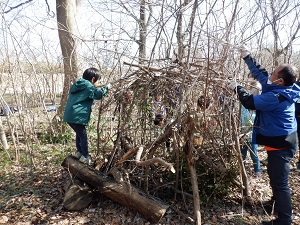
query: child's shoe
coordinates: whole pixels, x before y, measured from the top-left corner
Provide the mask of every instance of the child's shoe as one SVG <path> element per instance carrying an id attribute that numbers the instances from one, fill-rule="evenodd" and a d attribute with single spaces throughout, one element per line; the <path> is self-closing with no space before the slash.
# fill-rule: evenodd
<path id="1" fill-rule="evenodd" d="M 81 153 L 77 151 L 74 153 L 73 153 L 72 157 L 73 156 L 78 159 L 80 159 L 81 155 Z"/>
<path id="2" fill-rule="evenodd" d="M 92 161 L 90 156 L 89 155 L 86 157 L 85 158 L 82 154 L 79 160 L 81 162 L 88 165 L 92 165 Z"/>
<path id="3" fill-rule="evenodd" d="M 256 178 L 260 178 L 261 176 L 261 172 L 259 171 L 257 172 L 255 172 L 255 176 Z"/>
<path id="4" fill-rule="evenodd" d="M 300 172 L 300 161 L 297 162 L 297 166 L 296 170 Z"/>

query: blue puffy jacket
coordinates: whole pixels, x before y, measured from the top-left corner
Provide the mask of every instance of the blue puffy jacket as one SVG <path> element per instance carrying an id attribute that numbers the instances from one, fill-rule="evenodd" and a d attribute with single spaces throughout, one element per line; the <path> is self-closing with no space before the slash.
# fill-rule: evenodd
<path id="1" fill-rule="evenodd" d="M 267 82 L 269 75 L 265 68 L 258 64 L 254 58 L 250 55 L 244 59 L 252 75 L 257 79 L 258 79 L 262 86 L 262 93 L 259 95 L 250 95 L 243 87 L 239 86 L 237 88 L 237 93 L 243 106 L 248 109 L 256 110 L 256 116 L 253 127 L 253 135 L 252 139 L 254 143 L 269 146 L 275 148 L 294 148 L 297 144 L 297 123 L 295 117 L 295 103 L 300 97 L 300 87 L 295 84 L 291 86 L 282 86 L 271 84 L 267 84 Z"/>

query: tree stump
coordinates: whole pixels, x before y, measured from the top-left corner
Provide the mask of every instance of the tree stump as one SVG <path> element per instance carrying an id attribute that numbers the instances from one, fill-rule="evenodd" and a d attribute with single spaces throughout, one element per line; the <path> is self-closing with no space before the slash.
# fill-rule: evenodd
<path id="1" fill-rule="evenodd" d="M 87 207 L 91 202 L 93 198 L 93 192 L 91 188 L 86 184 L 78 179 L 74 178 L 72 179 L 71 179 L 69 183 L 65 189 L 65 194 L 63 202 L 63 206 L 68 210 L 75 211 L 80 211 Z"/>
<path id="2" fill-rule="evenodd" d="M 128 183 L 123 181 L 119 182 L 116 181 L 107 176 L 107 175 L 95 170 L 80 162 L 74 156 L 69 156 L 63 161 L 62 166 L 70 172 L 74 176 L 86 183 L 91 187 L 103 194 L 110 199 L 139 213 L 147 220 L 152 223 L 158 223 L 165 213 L 169 206 L 162 203 L 157 200 L 152 198 Z"/>

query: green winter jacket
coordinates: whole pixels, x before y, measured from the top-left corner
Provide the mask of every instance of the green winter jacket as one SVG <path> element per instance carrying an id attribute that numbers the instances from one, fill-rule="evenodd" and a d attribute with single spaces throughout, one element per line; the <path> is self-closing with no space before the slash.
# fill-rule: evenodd
<path id="1" fill-rule="evenodd" d="M 91 111 L 91 107 L 93 103 L 93 100 L 99 100 L 107 94 L 108 90 L 107 86 L 99 88 L 94 87 L 94 85 L 89 81 L 81 78 L 75 82 L 70 88 L 68 100 L 65 109 L 63 119 L 64 122 L 74 123 L 77 124 L 88 125 L 90 118 Z"/>

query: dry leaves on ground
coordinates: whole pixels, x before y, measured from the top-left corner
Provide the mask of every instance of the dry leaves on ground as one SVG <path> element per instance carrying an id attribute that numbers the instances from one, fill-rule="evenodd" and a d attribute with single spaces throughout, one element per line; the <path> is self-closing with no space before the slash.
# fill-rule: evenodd
<path id="1" fill-rule="evenodd" d="M 0 188 L 0 224 L 15 224 L 19 225 L 40 224 L 55 224 L 59 225 L 68 224 L 97 224 L 101 225 L 110 224 L 150 224 L 138 214 L 110 200 L 103 196 L 95 196 L 94 200 L 90 206 L 81 212 L 75 212 L 66 211 L 62 205 L 64 194 L 63 188 L 65 184 L 68 174 L 59 165 L 50 162 L 56 157 L 53 155 L 51 160 L 45 160 L 37 161 L 37 166 L 35 169 L 23 166 L 11 166 L 1 171 L 0 177 L 1 181 Z M 253 204 L 250 205 L 244 202 L 241 193 L 232 193 L 224 199 L 217 199 L 212 203 L 202 203 L 201 208 L 202 223 L 207 225 L 220 224 L 224 225 L 228 224 L 260 224 L 261 220 L 270 218 L 264 211 L 260 203 L 272 195 L 268 183 L 268 177 L 266 173 L 266 167 L 262 166 L 263 172 L 261 178 L 256 178 L 251 174 L 252 168 L 251 163 L 247 162 L 246 168 L 249 174 L 249 180 L 252 191 Z M 291 167 L 290 184 L 292 192 L 294 224 L 300 224 L 300 206 L 299 177 L 300 173 L 295 170 L 295 160 L 293 160 Z M 161 221 L 161 224 L 189 224 L 184 217 L 173 209 L 179 209 L 183 208 L 178 203 L 172 205 Z M 64 149 L 61 147 L 50 145 L 41 150 L 41 154 L 48 153 L 55 149 Z M 193 216 L 192 206 L 189 211 L 182 211 L 186 216 Z M 260 150 L 261 159 L 265 158 L 265 153 Z"/>

